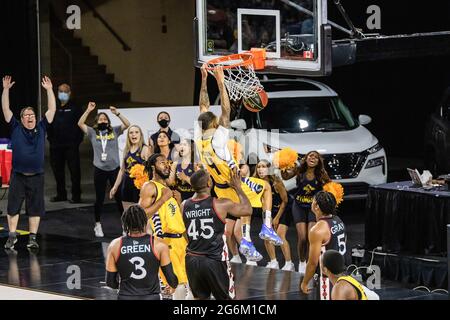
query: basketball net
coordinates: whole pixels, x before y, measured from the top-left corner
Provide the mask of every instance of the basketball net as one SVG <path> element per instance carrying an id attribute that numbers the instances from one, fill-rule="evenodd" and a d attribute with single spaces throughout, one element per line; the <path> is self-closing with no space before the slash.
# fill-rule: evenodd
<path id="1" fill-rule="evenodd" d="M 214 68 L 217 66 L 222 66 L 224 71 L 225 85 L 228 91 L 229 96 L 232 101 L 237 101 L 243 98 L 249 98 L 255 96 L 264 89 L 259 80 L 254 69 L 253 62 L 253 55 L 250 53 L 243 53 L 241 54 L 235 54 L 213 59 L 207 62 L 207 69 L 210 74 L 214 74 Z"/>

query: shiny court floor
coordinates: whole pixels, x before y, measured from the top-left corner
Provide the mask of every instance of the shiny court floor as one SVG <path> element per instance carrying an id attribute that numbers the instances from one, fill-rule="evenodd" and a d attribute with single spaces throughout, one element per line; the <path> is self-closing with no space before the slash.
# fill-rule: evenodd
<path id="1" fill-rule="evenodd" d="M 108 243 L 94 240 L 90 240 L 54 235 L 43 235 L 40 239 L 41 249 L 36 252 L 30 251 L 26 248 L 27 236 L 21 236 L 14 251 L 0 250 L 0 284 L 42 291 L 53 294 L 60 294 L 88 299 L 116 299 L 115 292 L 104 287 L 104 257 Z M 301 276 L 299 273 L 267 269 L 263 267 L 248 266 L 244 264 L 233 264 L 232 269 L 235 276 L 236 293 L 237 299 L 254 300 L 315 300 L 315 294 L 307 296 L 298 292 L 298 285 Z M 398 284 L 382 282 L 382 289 L 377 291 L 382 299 L 416 299 L 423 300 L 447 299 L 447 295 L 434 294 L 402 288 Z M 2 249 L 6 238 L 2 237 L 0 243 Z"/>

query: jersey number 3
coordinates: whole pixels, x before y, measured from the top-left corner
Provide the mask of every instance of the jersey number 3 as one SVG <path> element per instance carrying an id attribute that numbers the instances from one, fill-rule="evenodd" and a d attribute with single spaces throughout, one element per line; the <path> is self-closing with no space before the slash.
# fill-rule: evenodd
<path id="1" fill-rule="evenodd" d="M 204 239 L 209 239 L 213 237 L 214 231 L 213 227 L 210 225 L 206 225 L 209 223 L 214 223 L 213 218 L 207 218 L 209 219 L 192 220 L 188 228 L 187 233 L 190 238 L 194 240 L 198 240 L 199 233 L 197 230 L 197 226 L 196 221 L 200 221 L 200 228 L 202 231 L 199 236 L 203 238 Z"/>
<path id="2" fill-rule="evenodd" d="M 135 272 L 139 272 L 137 273 L 139 274 L 131 273 L 130 277 L 137 280 L 140 280 L 146 277 L 147 273 L 147 271 L 143 268 L 144 264 L 144 259 L 140 257 L 133 257 L 133 258 L 129 260 L 135 267 Z"/>

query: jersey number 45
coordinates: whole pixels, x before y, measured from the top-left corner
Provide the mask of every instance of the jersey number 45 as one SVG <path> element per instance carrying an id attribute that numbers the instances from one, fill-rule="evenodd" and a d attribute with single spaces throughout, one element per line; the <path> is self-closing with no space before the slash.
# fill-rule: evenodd
<path id="1" fill-rule="evenodd" d="M 214 222 L 213 218 L 209 218 L 205 219 L 199 219 L 191 220 L 191 222 L 187 230 L 187 233 L 190 239 L 195 240 L 197 240 L 199 236 L 203 238 L 204 239 L 209 239 L 213 237 L 214 231 L 213 227 L 210 225 L 214 223 Z M 201 222 L 199 223 L 199 227 L 197 222 Z M 200 229 L 201 233 L 199 234 Z"/>

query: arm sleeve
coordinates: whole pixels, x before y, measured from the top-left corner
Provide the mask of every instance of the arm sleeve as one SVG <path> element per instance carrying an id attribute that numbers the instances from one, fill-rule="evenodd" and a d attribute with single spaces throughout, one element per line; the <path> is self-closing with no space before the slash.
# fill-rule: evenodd
<path id="1" fill-rule="evenodd" d="M 113 129 L 114 133 L 118 136 L 119 136 L 123 133 L 122 126 L 114 126 Z"/>
<path id="2" fill-rule="evenodd" d="M 161 269 L 167 281 L 167 282 L 171 288 L 176 288 L 178 285 L 178 279 L 173 270 L 172 263 L 169 263 L 169 264 L 165 266 L 161 266 Z"/>
<path id="3" fill-rule="evenodd" d="M 118 277 L 118 272 L 111 272 L 107 271 L 106 274 L 106 285 L 111 288 L 113 289 L 117 289 L 119 285 Z"/>
<path id="4" fill-rule="evenodd" d="M 40 120 L 39 125 L 40 126 L 41 126 L 44 131 L 48 131 L 46 130 L 48 129 L 50 125 L 46 117 L 45 116 Z"/>
<path id="5" fill-rule="evenodd" d="M 95 130 L 92 128 L 88 126 L 87 127 L 87 135 L 89 138 L 95 135 Z"/>
<path id="6" fill-rule="evenodd" d="M 11 126 L 11 130 L 13 130 L 20 125 L 19 124 L 19 123 L 15 117 L 16 116 L 13 116 L 10 121 L 9 124 Z"/>
<path id="7" fill-rule="evenodd" d="M 229 133 L 228 129 L 222 126 L 219 126 L 214 135 L 212 139 L 212 146 L 217 155 L 223 160 L 227 162 L 228 166 L 232 169 L 234 169 L 237 165 L 233 158 L 231 153 L 228 148 Z"/>

